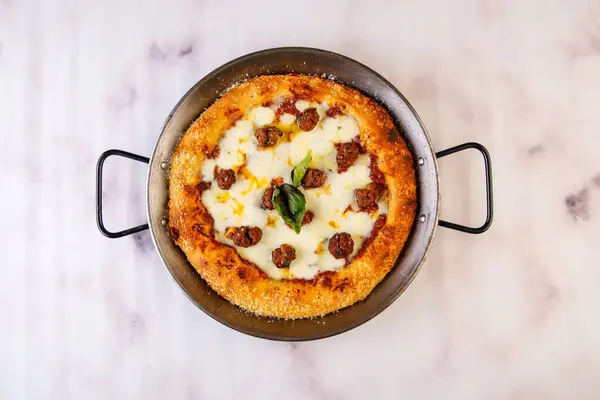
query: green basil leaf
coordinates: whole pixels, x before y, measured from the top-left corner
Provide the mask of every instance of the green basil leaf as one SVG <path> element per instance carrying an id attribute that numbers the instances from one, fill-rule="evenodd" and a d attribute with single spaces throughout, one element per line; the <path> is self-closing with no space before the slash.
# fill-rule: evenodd
<path id="1" fill-rule="evenodd" d="M 276 188 L 273 192 L 272 200 L 274 207 L 285 222 L 292 227 L 297 234 L 299 234 L 302 226 L 302 222 L 305 212 L 306 200 L 302 192 L 292 185 L 284 184 Z"/>
<path id="2" fill-rule="evenodd" d="M 292 179 L 294 187 L 299 187 L 304 176 L 306 172 L 309 167 L 312 160 L 312 154 L 309 152 L 305 158 L 292 170 Z"/>
<path id="3" fill-rule="evenodd" d="M 295 216 L 299 213 L 304 211 L 306 205 L 306 201 L 304 196 L 302 192 L 294 186 L 288 184 L 284 184 L 279 187 L 284 193 L 286 197 L 288 208 L 291 214 Z"/>
<path id="4" fill-rule="evenodd" d="M 281 189 L 276 188 L 273 193 L 272 200 L 274 207 L 277 211 L 283 220 L 295 229 L 296 221 L 294 217 L 291 213 L 288 207 L 286 198 L 284 193 L 279 190 Z"/>
<path id="5" fill-rule="evenodd" d="M 295 220 L 295 224 L 294 229 L 297 234 L 299 234 L 302 226 L 302 222 L 304 218 L 305 212 L 305 210 L 303 210 L 299 213 L 294 215 Z"/>

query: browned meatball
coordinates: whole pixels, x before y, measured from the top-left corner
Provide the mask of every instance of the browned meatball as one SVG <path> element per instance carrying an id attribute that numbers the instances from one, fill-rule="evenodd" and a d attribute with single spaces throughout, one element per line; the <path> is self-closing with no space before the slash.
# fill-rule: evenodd
<path id="1" fill-rule="evenodd" d="M 278 108 L 276 112 L 277 120 L 282 114 L 286 113 L 293 114 L 291 115 L 297 116 L 301 113 L 300 112 L 295 106 L 296 100 L 289 98 L 282 102 Z"/>
<path id="2" fill-rule="evenodd" d="M 325 173 L 320 170 L 312 168 L 308 168 L 304 176 L 301 181 L 302 185 L 305 189 L 316 188 L 322 186 L 325 181 L 326 177 Z"/>
<path id="3" fill-rule="evenodd" d="M 336 144 L 337 153 L 336 156 L 336 160 L 338 167 L 338 172 L 343 172 L 345 171 L 354 164 L 358 157 L 360 152 L 360 147 L 357 143 L 353 142 L 345 142 L 347 143 Z"/>
<path id="4" fill-rule="evenodd" d="M 261 204 L 261 208 L 267 210 L 273 210 L 274 208 L 272 200 L 274 189 L 273 187 L 269 187 L 264 192 Z"/>
<path id="5" fill-rule="evenodd" d="M 233 241 L 236 246 L 247 248 L 256 244 L 261 240 L 262 236 L 262 231 L 259 227 L 242 226 L 240 227 L 235 227 L 226 229 L 225 237 Z"/>
<path id="6" fill-rule="evenodd" d="M 369 183 L 366 188 L 357 189 L 354 191 L 356 203 L 361 211 L 365 211 L 370 212 L 375 211 L 379 208 L 376 203 L 380 196 L 383 189 L 381 186 L 375 183 Z"/>
<path id="7" fill-rule="evenodd" d="M 310 131 L 315 128 L 318 123 L 320 118 L 316 108 L 308 108 L 303 111 L 297 118 L 297 124 L 300 129 L 304 131 Z"/>
<path id="8" fill-rule="evenodd" d="M 339 259 L 347 257 L 353 252 L 354 242 L 350 234 L 344 232 L 336 233 L 333 237 L 329 239 L 328 248 L 330 253 L 334 258 Z"/>
<path id="9" fill-rule="evenodd" d="M 215 177 L 218 185 L 221 189 L 226 190 L 230 188 L 236 181 L 235 172 L 231 169 L 219 169 L 215 171 Z"/>
<path id="10" fill-rule="evenodd" d="M 277 177 L 272 179 L 270 187 L 265 190 L 261 203 L 261 208 L 267 210 L 273 210 L 274 208 L 272 200 L 274 189 L 279 186 L 283 184 L 283 178 Z"/>
<path id="11" fill-rule="evenodd" d="M 273 126 L 269 126 L 267 127 L 262 127 L 256 130 L 255 135 L 257 142 L 260 147 L 271 147 L 277 144 L 278 137 L 283 135 L 282 131 L 277 128 Z"/>
<path id="12" fill-rule="evenodd" d="M 283 244 L 272 252 L 272 261 L 278 268 L 282 268 L 289 267 L 292 261 L 296 258 L 296 254 L 295 250 L 293 246 L 287 244 Z"/>
<path id="13" fill-rule="evenodd" d="M 360 154 L 364 154 L 366 153 L 366 149 L 362 144 L 362 142 L 360 138 L 360 135 L 356 135 L 352 140 L 352 142 L 356 143 L 358 145 L 359 151 Z"/>
<path id="14" fill-rule="evenodd" d="M 276 188 L 277 187 L 281 185 L 283 185 L 284 181 L 282 177 L 274 177 L 271 182 L 271 186 Z"/>
<path id="15" fill-rule="evenodd" d="M 343 115 L 344 113 L 341 106 L 339 105 L 334 105 L 327 110 L 326 114 L 328 117 L 335 118 L 335 117 Z"/>
<path id="16" fill-rule="evenodd" d="M 309 223 L 313 220 L 314 216 L 313 212 L 309 210 L 306 210 L 302 221 L 302 226 L 303 226 Z"/>
<path id="17" fill-rule="evenodd" d="M 262 231 L 260 228 L 256 227 L 250 227 L 247 234 L 249 238 L 250 236 L 251 241 L 251 245 L 254 245 L 258 243 L 262 238 Z"/>
<path id="18" fill-rule="evenodd" d="M 196 184 L 196 189 L 201 193 L 206 190 L 210 189 L 212 185 L 212 182 L 201 181 L 197 186 Z"/>

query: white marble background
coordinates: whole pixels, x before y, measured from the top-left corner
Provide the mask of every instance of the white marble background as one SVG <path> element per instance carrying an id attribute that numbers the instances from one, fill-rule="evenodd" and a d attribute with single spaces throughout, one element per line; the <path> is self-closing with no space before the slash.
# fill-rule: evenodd
<path id="1" fill-rule="evenodd" d="M 2 277 L 0 281 L 0 399 L 600 399 L 600 1 L 480 0 L 254 2 L 129 0 L 0 0 L 0 132 Z M 162 123 L 174 104 L 192 84 L 217 66 L 247 52 L 282 45 L 314 46 L 336 51 L 360 60 L 386 76 L 410 99 L 423 118 L 438 150 L 466 141 L 481 141 L 493 156 L 496 209 L 495 223 L 486 235 L 472 236 L 440 229 L 423 270 L 403 296 L 375 320 L 340 336 L 316 342 L 291 344 L 263 341 L 234 332 L 207 317 L 186 299 L 161 264 L 147 234 L 108 241 L 95 229 L 94 202 L 95 160 L 104 149 L 119 148 L 149 155 Z M 442 217 L 476 225 L 483 217 L 483 177 L 480 157 L 474 153 L 441 160 Z M 144 166 L 131 161 L 109 161 L 105 178 L 107 223 L 113 230 L 144 221 Z"/>

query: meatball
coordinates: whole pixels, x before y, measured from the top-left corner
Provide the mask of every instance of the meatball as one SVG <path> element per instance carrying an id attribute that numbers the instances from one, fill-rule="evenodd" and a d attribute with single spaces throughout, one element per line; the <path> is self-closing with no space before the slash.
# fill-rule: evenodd
<path id="1" fill-rule="evenodd" d="M 267 127 L 261 127 L 255 131 L 255 135 L 257 142 L 260 147 L 271 147 L 277 144 L 278 138 L 283 135 L 282 131 L 277 128 L 273 126 L 269 126 Z"/>
<path id="2" fill-rule="evenodd" d="M 366 188 L 357 189 L 354 191 L 356 203 L 361 211 L 365 211 L 369 212 L 374 211 L 378 208 L 376 203 L 380 196 L 382 191 L 382 187 L 375 183 L 369 183 Z"/>
<path id="3" fill-rule="evenodd" d="M 343 115 L 344 113 L 341 106 L 339 105 L 334 105 L 327 110 L 326 115 L 331 118 L 335 118 L 335 117 Z"/>
<path id="4" fill-rule="evenodd" d="M 278 268 L 282 268 L 289 267 L 291 263 L 296 257 L 296 252 L 293 246 L 287 244 L 283 244 L 272 252 L 272 261 Z"/>
<path id="5" fill-rule="evenodd" d="M 304 131 L 310 131 L 314 129 L 318 123 L 320 119 L 319 115 L 315 107 L 311 107 L 313 108 L 308 108 L 303 111 L 297 118 L 297 124 L 300 129 Z"/>
<path id="6" fill-rule="evenodd" d="M 201 193 L 206 190 L 208 190 L 211 188 L 212 184 L 212 182 L 209 182 L 203 181 L 196 185 L 196 189 Z"/>
<path id="7" fill-rule="evenodd" d="M 275 188 L 283 184 L 284 182 L 283 178 L 281 177 L 274 177 L 271 182 L 271 186 Z"/>
<path id="8" fill-rule="evenodd" d="M 302 226 L 303 226 L 309 223 L 313 220 L 314 216 L 313 212 L 309 210 L 306 210 L 302 221 Z"/>
<path id="9" fill-rule="evenodd" d="M 276 114 L 278 117 L 285 113 L 288 113 L 297 116 L 301 113 L 300 112 L 296 107 L 295 105 L 296 101 L 294 99 L 290 98 L 282 102 L 278 108 L 276 112 Z"/>
<path id="10" fill-rule="evenodd" d="M 266 189 L 263 195 L 261 203 L 261 208 L 267 210 L 273 210 L 274 208 L 272 200 L 274 189 L 279 186 L 283 184 L 283 178 L 277 177 L 272 179 L 270 187 Z"/>
<path id="11" fill-rule="evenodd" d="M 236 246 L 242 247 L 246 248 L 257 244 L 262 238 L 262 231 L 259 227 L 242 226 L 240 227 L 235 227 L 226 229 L 225 237 L 233 241 Z"/>
<path id="12" fill-rule="evenodd" d="M 370 163 L 369 167 L 370 171 L 370 177 L 372 181 L 376 183 L 384 186 L 385 184 L 385 176 L 381 170 L 379 169 L 377 161 L 377 156 L 376 156 L 372 154 L 370 156 Z"/>
<path id="13" fill-rule="evenodd" d="M 216 180 L 219 187 L 224 190 L 228 190 L 236 181 L 235 172 L 231 169 L 218 169 L 215 174 Z"/>
<path id="14" fill-rule="evenodd" d="M 305 189 L 316 188 L 322 186 L 326 178 L 326 176 L 324 172 L 320 170 L 312 168 L 308 168 L 304 176 L 301 181 L 302 185 Z"/>
<path id="15" fill-rule="evenodd" d="M 336 156 L 336 160 L 338 167 L 338 172 L 343 172 L 345 171 L 354 164 L 358 157 L 360 152 L 360 146 L 355 142 L 345 142 L 347 143 L 336 144 L 337 153 Z"/>
<path id="16" fill-rule="evenodd" d="M 334 258 L 339 259 L 348 257 L 352 253 L 354 246 L 354 242 L 350 234 L 344 232 L 336 233 L 333 237 L 329 239 L 328 248 L 330 253 Z"/>
<path id="17" fill-rule="evenodd" d="M 251 240 L 251 245 L 254 245 L 258 243 L 262 238 L 262 231 L 260 228 L 256 227 L 250 227 L 248 230 L 247 235 Z"/>
<path id="18" fill-rule="evenodd" d="M 274 187 L 269 187 L 264 192 L 261 204 L 261 208 L 267 210 L 273 210 L 274 208 L 272 200 L 274 189 Z"/>
<path id="19" fill-rule="evenodd" d="M 366 153 L 366 149 L 362 144 L 362 142 L 360 138 L 360 135 L 356 135 L 352 140 L 352 142 L 356 143 L 358 145 L 359 151 L 360 154 L 364 154 Z"/>

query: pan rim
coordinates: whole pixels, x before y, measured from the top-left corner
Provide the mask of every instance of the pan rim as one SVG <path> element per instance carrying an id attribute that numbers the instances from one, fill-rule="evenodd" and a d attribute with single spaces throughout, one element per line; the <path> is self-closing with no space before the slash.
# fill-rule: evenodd
<path id="1" fill-rule="evenodd" d="M 277 47 L 257 51 L 240 56 L 218 67 L 206 75 L 189 88 L 172 109 L 166 118 L 156 139 L 150 159 L 147 177 L 146 200 L 146 212 L 153 243 L 159 254 L 162 263 L 169 272 L 171 277 L 189 300 L 207 315 L 218 322 L 236 331 L 261 339 L 291 342 L 318 340 L 338 335 L 364 324 L 383 312 L 410 286 L 421 269 L 429 252 L 437 230 L 440 211 L 440 191 L 438 167 L 433 146 L 428 132 L 420 117 L 412 105 L 396 87 L 384 77 L 374 70 L 358 61 L 338 53 L 316 48 L 291 46 L 293 47 Z M 357 66 L 381 80 L 406 106 L 421 128 L 427 145 L 427 150 L 432 156 L 436 190 L 436 209 L 429 215 L 433 220 L 433 225 L 424 245 L 423 254 L 416 265 L 412 274 L 403 287 L 387 296 L 383 297 L 378 307 L 362 315 L 349 323 L 327 333 L 303 336 L 284 336 L 254 331 L 245 327 L 236 325 L 231 323 L 216 313 L 211 312 L 189 294 L 185 287 L 179 280 L 174 270 L 169 264 L 156 236 L 155 229 L 161 229 L 152 217 L 151 202 L 151 178 L 153 167 L 157 161 L 157 151 L 162 138 L 174 115 L 195 91 L 211 79 L 246 59 L 280 52 L 304 52 L 325 55 L 347 61 Z M 414 220 L 417 225 L 418 213 Z M 241 82 L 237 81 L 232 84 Z M 396 118 L 394 114 L 388 110 Z"/>

